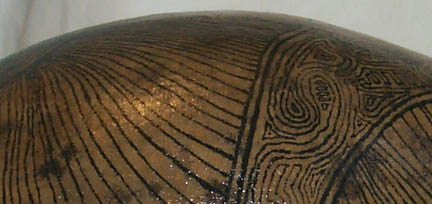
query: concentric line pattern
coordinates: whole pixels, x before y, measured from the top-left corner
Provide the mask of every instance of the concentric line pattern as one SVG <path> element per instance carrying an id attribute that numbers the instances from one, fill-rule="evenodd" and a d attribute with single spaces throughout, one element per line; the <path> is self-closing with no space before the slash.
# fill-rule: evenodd
<path id="1" fill-rule="evenodd" d="M 406 68 L 408 62 L 395 60 L 385 52 L 368 50 L 367 44 L 363 47 L 350 46 L 349 41 L 358 39 L 336 34 L 324 29 L 305 28 L 279 36 L 267 49 L 260 66 L 261 81 L 254 88 L 254 99 L 258 101 L 256 106 L 252 108 L 247 118 L 252 118 L 249 122 L 253 128 L 249 133 L 249 137 L 245 144 L 241 169 L 236 170 L 242 179 L 237 181 L 237 202 L 244 201 L 269 203 L 274 202 L 299 203 L 329 203 L 333 201 L 344 173 L 356 158 L 362 158 L 361 154 L 378 135 L 379 128 L 388 115 L 394 112 L 407 101 L 415 101 L 415 94 L 430 92 L 430 76 L 421 76 L 418 68 Z M 418 79 L 415 83 L 409 80 Z M 424 191 L 429 193 L 431 188 Z"/>
<path id="2" fill-rule="evenodd" d="M 239 33 L 228 25 L 212 26 L 197 22 L 186 26 L 177 25 L 177 30 L 169 26 L 176 23 L 168 21 L 166 27 L 159 27 L 159 33 L 151 32 L 151 27 L 135 25 L 117 26 L 100 35 L 84 38 L 76 37 L 62 48 L 47 56 L 43 64 L 31 68 L 36 70 L 31 74 L 15 80 L 2 90 L 0 107 L 1 135 L 4 140 L 1 144 L 1 197 L 3 203 L 89 203 L 210 202 L 220 202 L 228 197 L 228 189 L 239 131 L 243 118 L 243 111 L 258 63 L 258 57 L 265 44 L 263 39 L 234 38 Z M 208 43 L 207 33 L 219 33 L 223 31 L 226 39 L 215 38 L 213 43 Z M 206 28 L 205 32 L 195 32 L 197 25 Z"/>
<path id="3" fill-rule="evenodd" d="M 267 110 L 256 116 L 258 120 L 254 144 L 260 144 L 251 147 L 252 153 L 246 176 L 247 182 L 245 198 L 257 202 L 274 202 L 279 201 L 297 203 L 315 203 L 319 201 L 323 189 L 327 184 L 325 179 L 331 172 L 329 166 L 335 165 L 332 159 L 335 154 L 345 155 L 347 151 L 346 142 L 349 132 L 347 118 L 352 117 L 345 106 L 341 99 L 350 95 L 333 76 L 330 69 L 326 72 L 325 68 L 333 66 L 342 67 L 346 57 L 329 52 L 333 60 L 327 62 L 316 58 L 323 56 L 309 56 L 314 55 L 316 50 L 321 48 L 330 49 L 329 42 L 309 36 L 310 30 L 302 30 L 280 39 L 270 53 L 271 59 L 264 60 L 266 72 L 263 81 L 265 91 L 263 91 L 262 102 L 261 110 Z M 311 60 L 305 61 L 308 57 L 314 59 L 319 63 L 315 63 Z"/>

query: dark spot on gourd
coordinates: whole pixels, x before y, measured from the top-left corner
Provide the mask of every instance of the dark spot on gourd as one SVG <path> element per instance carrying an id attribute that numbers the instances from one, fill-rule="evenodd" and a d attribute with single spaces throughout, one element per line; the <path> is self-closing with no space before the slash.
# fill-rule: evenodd
<path id="1" fill-rule="evenodd" d="M 384 161 L 381 158 L 374 154 L 370 153 L 368 154 L 371 154 L 364 158 L 368 161 L 367 162 L 368 166 L 367 167 L 368 172 L 373 176 L 373 175 L 380 176 L 379 174 L 381 174 L 380 166 L 381 164 L 382 166 Z"/>
<path id="2" fill-rule="evenodd" d="M 56 159 L 52 159 L 50 160 L 49 160 L 39 168 L 38 173 L 38 175 L 46 179 L 48 179 L 50 175 L 56 176 L 57 177 L 61 177 L 65 168 L 61 167 L 60 162 Z"/>
<path id="3" fill-rule="evenodd" d="M 344 185 L 345 196 L 350 199 L 354 199 L 353 200 L 357 199 L 360 195 L 359 189 L 357 184 L 353 177 L 351 176 L 349 176 L 346 181 Z"/>
<path id="4" fill-rule="evenodd" d="M 75 156 L 78 152 L 77 148 L 71 143 L 70 143 L 65 147 L 63 148 L 61 152 L 61 156 L 67 161 L 65 162 L 69 162 L 71 159 L 71 158 Z"/>
<path id="5" fill-rule="evenodd" d="M 151 182 L 149 187 L 151 188 L 152 192 L 158 194 L 162 192 L 162 186 L 161 188 L 160 184 L 153 182 Z"/>
<path id="6" fill-rule="evenodd" d="M 132 194 L 128 192 L 127 192 L 122 188 L 117 185 L 113 186 L 113 193 L 116 195 L 112 197 L 118 196 L 117 197 L 121 202 L 122 203 L 128 203 L 130 202 L 132 198 Z M 112 200 L 114 199 L 110 199 L 108 200 Z"/>

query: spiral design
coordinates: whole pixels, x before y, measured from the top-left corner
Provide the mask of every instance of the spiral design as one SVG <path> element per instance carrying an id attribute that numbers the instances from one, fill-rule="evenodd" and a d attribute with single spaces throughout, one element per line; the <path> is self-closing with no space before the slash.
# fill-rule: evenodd
<path id="1" fill-rule="evenodd" d="M 294 78 L 289 84 L 284 84 L 270 95 L 268 110 L 268 118 L 269 130 L 274 132 L 278 137 L 293 138 L 300 142 L 299 137 L 305 137 L 312 133 L 318 129 L 322 131 L 329 128 L 325 121 L 337 114 L 339 108 L 337 104 L 338 94 L 336 94 L 337 84 L 328 79 L 332 78 L 321 70 L 316 68 L 311 68 L 307 70 L 301 70 Z"/>

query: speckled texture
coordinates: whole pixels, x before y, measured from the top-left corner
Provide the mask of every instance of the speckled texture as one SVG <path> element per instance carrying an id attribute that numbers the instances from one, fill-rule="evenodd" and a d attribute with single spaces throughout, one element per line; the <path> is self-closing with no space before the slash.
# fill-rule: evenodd
<path id="1" fill-rule="evenodd" d="M 238 12 L 205 12 L 149 16 L 103 25 L 68 34 L 34 46 L 0 62 L 0 197 L 4 203 L 256 203 L 430 203 L 432 198 L 431 180 L 432 90 L 431 60 L 427 57 L 358 33 L 311 20 L 277 14 Z"/>

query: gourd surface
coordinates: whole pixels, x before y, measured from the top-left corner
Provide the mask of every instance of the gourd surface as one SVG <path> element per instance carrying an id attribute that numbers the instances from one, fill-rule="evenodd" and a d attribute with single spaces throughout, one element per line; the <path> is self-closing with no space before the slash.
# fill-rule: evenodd
<path id="1" fill-rule="evenodd" d="M 430 58 L 355 32 L 307 19 L 283 15 L 242 12 L 209 12 L 159 15 L 123 21 L 90 28 L 64 35 L 38 44 L 0 61 L 0 202 L 5 203 L 381 203 L 432 203 L 432 62 Z"/>

